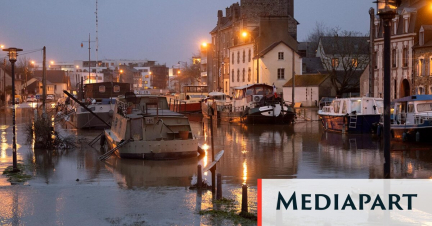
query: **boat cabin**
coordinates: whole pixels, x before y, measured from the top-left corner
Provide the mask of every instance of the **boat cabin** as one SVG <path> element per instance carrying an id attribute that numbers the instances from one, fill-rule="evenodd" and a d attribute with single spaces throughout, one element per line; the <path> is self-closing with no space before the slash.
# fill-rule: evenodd
<path id="1" fill-rule="evenodd" d="M 324 106 L 320 112 L 322 114 L 333 114 L 337 115 L 356 114 L 364 115 L 371 114 L 383 114 L 383 99 L 379 98 L 359 97 L 357 98 L 346 98 L 334 99 L 330 105 L 331 106 Z"/>
<path id="2" fill-rule="evenodd" d="M 252 96 L 255 95 L 263 95 L 261 96 L 273 95 L 273 87 L 269 85 L 265 84 L 254 84 L 250 85 L 242 86 L 238 87 L 234 87 L 234 97 L 237 101 L 244 98 L 248 98 L 248 102 L 252 101 Z"/>
<path id="3" fill-rule="evenodd" d="M 120 95 L 125 95 L 125 93 L 130 92 L 130 85 L 131 84 L 127 83 L 107 82 L 104 82 L 100 83 L 96 83 L 86 84 L 84 88 L 85 96 L 86 98 L 97 99 L 95 100 L 100 100 L 105 98 L 116 97 Z"/>
<path id="4" fill-rule="evenodd" d="M 394 124 L 423 124 L 425 120 L 432 120 L 432 95 L 416 95 L 414 96 L 409 96 L 395 100 L 394 108 L 392 114 L 393 114 Z"/>

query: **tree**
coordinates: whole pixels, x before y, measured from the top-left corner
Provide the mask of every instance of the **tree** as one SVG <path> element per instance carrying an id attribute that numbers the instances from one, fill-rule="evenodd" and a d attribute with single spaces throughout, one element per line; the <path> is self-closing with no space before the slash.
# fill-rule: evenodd
<path id="1" fill-rule="evenodd" d="M 344 31 L 340 32 L 335 28 L 332 36 L 325 36 L 321 37 L 319 43 L 317 51 L 321 58 L 323 66 L 329 75 L 333 86 L 335 89 L 338 96 L 341 96 L 346 93 L 351 92 L 358 92 L 361 74 L 369 63 L 369 48 L 368 37 L 358 32 L 348 31 Z"/>
<path id="2" fill-rule="evenodd" d="M 201 75 L 200 64 L 193 64 L 193 62 L 191 60 L 190 63 L 180 70 L 181 71 L 180 74 L 176 76 L 173 80 L 175 80 L 177 81 L 181 84 L 192 84 L 196 82 L 200 82 Z"/>

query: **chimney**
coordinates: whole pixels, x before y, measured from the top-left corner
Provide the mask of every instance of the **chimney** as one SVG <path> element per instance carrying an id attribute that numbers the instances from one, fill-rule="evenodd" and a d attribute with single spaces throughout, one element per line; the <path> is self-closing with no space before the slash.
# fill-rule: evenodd
<path id="1" fill-rule="evenodd" d="M 218 10 L 218 15 L 217 13 L 218 19 L 218 24 L 221 24 L 223 16 L 223 11 L 222 10 Z"/>

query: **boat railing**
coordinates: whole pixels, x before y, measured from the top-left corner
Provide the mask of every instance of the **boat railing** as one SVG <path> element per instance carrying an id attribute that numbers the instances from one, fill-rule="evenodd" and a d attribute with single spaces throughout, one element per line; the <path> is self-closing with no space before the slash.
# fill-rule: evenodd
<path id="1" fill-rule="evenodd" d="M 186 110 L 186 101 L 177 99 L 171 99 L 170 97 L 169 105 L 169 109 L 170 109 L 175 112 L 180 112 L 182 109 L 181 107 L 183 106 L 183 110 Z M 172 105 L 173 107 L 170 106 Z M 171 103 L 172 102 L 174 103 Z"/>

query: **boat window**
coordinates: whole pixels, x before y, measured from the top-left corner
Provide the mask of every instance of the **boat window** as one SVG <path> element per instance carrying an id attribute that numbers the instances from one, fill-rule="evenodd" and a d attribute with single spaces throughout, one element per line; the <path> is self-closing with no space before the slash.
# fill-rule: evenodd
<path id="1" fill-rule="evenodd" d="M 361 100 L 354 100 L 352 101 L 351 102 L 351 112 L 355 112 L 354 111 L 358 114 L 359 113 L 361 113 Z"/>
<path id="2" fill-rule="evenodd" d="M 268 95 L 272 93 L 272 90 L 268 88 L 266 88 L 265 91 L 265 95 Z"/>
<path id="3" fill-rule="evenodd" d="M 432 111 L 432 103 L 425 103 L 423 104 L 418 104 L 417 107 L 417 111 L 419 112 Z"/>
<path id="4" fill-rule="evenodd" d="M 264 95 L 264 91 L 263 87 L 256 87 L 255 90 L 256 95 Z"/>
<path id="5" fill-rule="evenodd" d="M 333 101 L 333 105 L 334 111 L 335 113 L 339 113 L 340 105 L 340 101 L 335 101 L 334 103 Z"/>
<path id="6" fill-rule="evenodd" d="M 378 111 L 377 112 L 378 114 L 382 114 L 384 111 L 384 105 L 382 100 L 375 100 L 376 106 Z"/>
<path id="7" fill-rule="evenodd" d="M 342 114 L 347 114 L 347 106 L 346 101 L 343 101 L 342 104 Z"/>
<path id="8" fill-rule="evenodd" d="M 248 89 L 246 89 L 246 96 L 253 95 L 254 91 L 254 89 L 252 88 Z"/>
<path id="9" fill-rule="evenodd" d="M 119 85 L 115 85 L 113 88 L 113 91 L 117 93 L 120 92 L 120 86 Z"/>
<path id="10" fill-rule="evenodd" d="M 100 87 L 99 85 L 99 92 L 101 93 L 105 93 L 105 86 L 101 85 Z"/>
<path id="11" fill-rule="evenodd" d="M 244 97 L 243 94 L 243 90 L 236 90 L 235 97 L 237 99 L 242 99 Z"/>
<path id="12" fill-rule="evenodd" d="M 414 104 L 408 104 L 408 113 L 413 113 L 414 111 Z"/>

